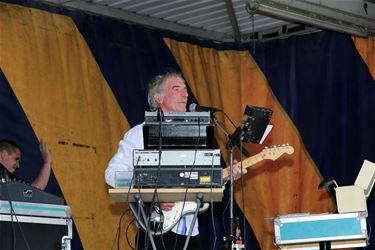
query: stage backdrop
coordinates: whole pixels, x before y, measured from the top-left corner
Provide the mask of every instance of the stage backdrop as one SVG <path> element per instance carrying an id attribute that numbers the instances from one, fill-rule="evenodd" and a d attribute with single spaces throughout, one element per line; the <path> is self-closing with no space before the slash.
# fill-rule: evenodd
<path id="1" fill-rule="evenodd" d="M 1 120 L 9 125 L 2 128 L 1 137 L 13 139 L 22 145 L 26 157 L 33 151 L 35 157 L 41 157 L 37 154 L 37 139 L 43 139 L 47 142 L 52 154 L 52 168 L 57 181 L 48 186 L 58 185 L 72 211 L 74 221 L 85 249 L 107 249 L 116 230 L 116 226 L 124 205 L 114 204 L 107 194 L 107 187 L 103 180 L 103 173 L 109 159 L 117 147 L 118 140 L 129 126 L 112 92 L 102 74 L 85 41 L 70 18 L 30 8 L 26 8 L 0 3 L 1 17 L 0 67 L 22 109 L 10 110 L 2 108 Z M 39 165 L 31 169 L 32 156 L 22 159 L 19 176 L 27 178 L 23 173 L 37 174 Z M 2 107 L 17 106 L 16 100 L 10 102 L 2 102 Z M 2 80 L 1 85 L 2 91 L 7 83 Z M 20 117 L 23 121 L 24 127 L 19 127 Z M 30 137 L 34 132 L 36 137 Z"/>
<path id="2" fill-rule="evenodd" d="M 246 104 L 267 107 L 274 111 L 271 121 L 273 129 L 263 145 L 243 145 L 253 154 L 259 153 L 264 147 L 289 143 L 295 149 L 292 155 L 285 154 L 275 161 L 264 160 L 251 168 L 243 179 L 235 184 L 235 196 L 240 208 L 235 213 L 240 217 L 242 212 L 252 227 L 246 227 L 247 246 L 252 249 L 274 249 L 272 224 L 263 219 L 281 214 L 307 212 L 315 213 L 334 212 L 335 206 L 325 190 L 316 190 L 321 178 L 334 178 L 342 185 L 353 184 L 364 158 L 375 161 L 375 149 L 373 132 L 375 113 L 371 112 L 374 100 L 374 42 L 331 32 L 323 32 L 258 44 L 253 56 L 244 45 L 240 48 L 230 44 L 219 45 L 125 23 L 115 20 L 47 6 L 22 0 L 23 6 L 0 2 L 0 137 L 16 140 L 24 150 L 19 176 L 29 182 L 35 177 L 41 164 L 37 139 L 46 139 L 53 156 L 53 174 L 46 191 L 62 196 L 71 207 L 76 228 L 73 249 L 110 249 L 114 241 L 120 217 L 127 207 L 125 203 L 114 203 L 108 196 L 103 174 L 108 162 L 117 149 L 118 142 L 129 128 L 142 121 L 146 105 L 147 83 L 152 76 L 171 68 L 181 70 L 189 86 L 189 101 L 223 109 L 239 127 Z M 215 236 L 212 232 L 211 216 L 207 213 L 200 218 L 205 247 L 211 247 Z M 218 235 L 225 234 L 226 221 L 222 222 L 221 214 L 228 211 L 224 202 L 213 213 Z M 125 230 L 133 216 L 127 212 L 122 226 L 121 247 L 129 249 L 125 236 Z M 217 129 L 216 134 L 225 159 L 229 158 L 224 146 L 228 139 Z M 133 247 L 135 230 L 133 223 L 127 234 Z M 218 117 L 230 131 L 235 130 L 221 113 Z M 375 205 L 373 195 L 368 201 L 370 212 Z M 374 224 L 370 213 L 370 225 Z M 238 151 L 235 158 L 240 159 Z"/>

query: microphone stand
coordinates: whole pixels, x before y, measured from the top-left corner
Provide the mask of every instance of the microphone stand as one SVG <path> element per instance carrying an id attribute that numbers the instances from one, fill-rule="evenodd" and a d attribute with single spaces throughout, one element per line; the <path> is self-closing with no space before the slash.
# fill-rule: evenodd
<path id="1" fill-rule="evenodd" d="M 214 115 L 212 112 L 211 117 L 211 118 L 214 122 L 223 132 L 229 139 L 228 143 L 225 146 L 229 148 L 230 152 L 230 199 L 230 235 L 228 236 L 224 236 L 223 239 L 225 241 L 231 241 L 233 247 L 233 242 L 235 238 L 235 224 L 233 208 L 234 198 L 234 187 L 233 164 L 234 146 L 238 146 L 240 149 L 242 154 L 249 158 L 250 154 L 245 148 L 239 146 L 241 142 L 240 139 L 241 133 L 242 131 L 240 127 L 237 127 L 233 135 L 229 134 L 229 133 L 222 124 Z"/>

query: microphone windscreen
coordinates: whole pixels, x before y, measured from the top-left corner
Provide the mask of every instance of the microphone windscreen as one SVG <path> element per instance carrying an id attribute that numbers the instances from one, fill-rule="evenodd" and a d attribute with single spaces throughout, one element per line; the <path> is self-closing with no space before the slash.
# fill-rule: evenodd
<path id="1" fill-rule="evenodd" d="M 191 103 L 189 106 L 189 111 L 192 112 L 196 112 L 196 110 L 197 104 L 195 103 Z"/>

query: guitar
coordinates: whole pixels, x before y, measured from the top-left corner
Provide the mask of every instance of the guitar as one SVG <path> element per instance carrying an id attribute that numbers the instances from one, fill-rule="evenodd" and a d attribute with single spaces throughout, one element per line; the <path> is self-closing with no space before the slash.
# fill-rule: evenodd
<path id="1" fill-rule="evenodd" d="M 148 227 L 152 234 L 158 236 L 168 232 L 177 224 L 180 218 L 188 214 L 194 214 L 197 207 L 197 203 L 192 201 L 187 202 L 185 201 L 177 201 L 171 211 L 167 211 L 161 210 L 157 213 L 155 211 L 151 217 L 152 224 Z M 266 147 L 259 153 L 253 156 L 247 158 L 242 161 L 242 166 L 244 169 L 252 166 L 261 161 L 266 159 L 275 160 L 285 153 L 291 155 L 294 151 L 294 147 L 287 145 L 283 145 L 281 146 L 275 146 L 270 148 Z M 140 227 L 145 231 L 147 230 L 147 227 L 138 216 L 138 203 L 129 203 L 129 207 L 130 207 L 137 220 Z M 230 167 L 226 167 L 222 173 L 222 178 L 227 179 L 230 175 Z M 202 207 L 199 209 L 199 213 L 205 212 L 209 207 L 209 203 L 204 203 Z M 241 162 L 234 164 L 234 168 L 241 168 Z"/>

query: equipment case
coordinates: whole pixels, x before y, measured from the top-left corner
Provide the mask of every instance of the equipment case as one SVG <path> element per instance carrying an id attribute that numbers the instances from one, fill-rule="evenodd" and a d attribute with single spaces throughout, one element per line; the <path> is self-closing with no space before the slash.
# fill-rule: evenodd
<path id="1" fill-rule="evenodd" d="M 72 223 L 70 207 L 68 206 L 22 202 L 12 202 L 11 206 L 8 201 L 0 201 L 0 250 L 14 249 L 13 244 L 17 250 L 29 249 L 48 250 L 71 250 L 72 228 Z"/>
<path id="2" fill-rule="evenodd" d="M 273 220 L 275 233 L 275 244 L 281 249 L 320 249 L 319 244 L 323 242 L 329 242 L 332 249 L 350 247 L 363 247 L 367 246 L 368 234 L 367 236 L 366 220 L 367 214 L 363 212 L 359 212 L 357 213 L 331 214 L 296 214 L 279 216 Z"/>

